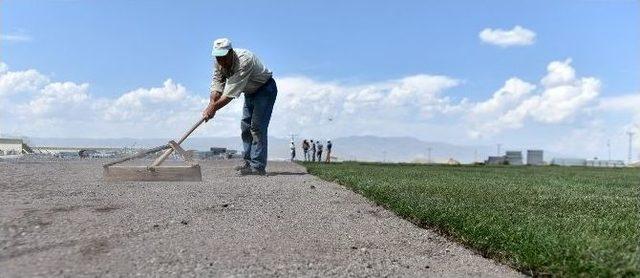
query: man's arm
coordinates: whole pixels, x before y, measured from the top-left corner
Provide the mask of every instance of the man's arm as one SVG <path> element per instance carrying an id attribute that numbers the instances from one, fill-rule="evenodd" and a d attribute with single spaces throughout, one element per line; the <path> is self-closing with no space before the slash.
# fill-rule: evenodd
<path id="1" fill-rule="evenodd" d="M 218 64 L 214 64 L 213 71 L 212 80 L 210 86 L 210 101 L 207 107 L 202 111 L 202 116 L 207 121 L 212 118 L 215 114 L 214 105 L 220 98 L 225 87 L 226 78 L 222 75 L 222 70 Z"/>
<path id="2" fill-rule="evenodd" d="M 212 79 L 210 87 L 210 92 L 212 96 L 215 92 L 221 93 L 224 91 L 225 87 L 226 78 L 222 75 L 222 70 L 219 65 L 215 64 L 214 63 Z"/>
<path id="3" fill-rule="evenodd" d="M 225 95 L 223 95 L 219 92 L 213 92 L 210 98 L 210 102 L 206 109 L 203 111 L 203 115 L 202 115 L 206 122 L 207 121 L 214 117 L 215 113 L 220 109 L 227 105 L 233 98 L 228 97 Z"/>
<path id="4" fill-rule="evenodd" d="M 214 106 L 214 112 L 224 107 L 225 106 L 233 100 L 233 98 L 228 97 L 225 95 L 221 95 L 215 103 Z"/>
<path id="5" fill-rule="evenodd" d="M 210 103 L 214 103 L 219 99 L 222 94 L 222 92 L 218 91 L 213 91 L 212 93 L 211 91 L 210 98 Z"/>

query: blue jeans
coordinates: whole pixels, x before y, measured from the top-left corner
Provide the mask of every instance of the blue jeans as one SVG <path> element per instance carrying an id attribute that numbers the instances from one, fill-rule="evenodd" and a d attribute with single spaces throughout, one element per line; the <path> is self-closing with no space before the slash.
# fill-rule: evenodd
<path id="1" fill-rule="evenodd" d="M 243 110 L 243 116 L 241 122 L 241 137 L 243 141 L 244 157 L 245 162 L 249 164 L 251 168 L 258 170 L 265 170 L 267 164 L 268 140 L 268 127 L 277 94 L 277 88 L 274 79 L 270 79 L 253 94 L 245 94 L 245 100 Z"/>

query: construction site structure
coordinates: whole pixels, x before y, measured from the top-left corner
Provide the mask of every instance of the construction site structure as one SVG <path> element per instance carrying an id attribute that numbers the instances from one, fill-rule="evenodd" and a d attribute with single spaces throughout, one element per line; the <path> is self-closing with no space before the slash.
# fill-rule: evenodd
<path id="1" fill-rule="evenodd" d="M 527 161 L 527 165 L 544 165 L 543 154 L 543 150 L 527 150 L 527 155 L 526 159 Z"/>
<path id="2" fill-rule="evenodd" d="M 485 164 L 490 165 L 502 165 L 506 164 L 506 161 L 505 156 L 489 156 L 487 160 L 486 159 Z"/>
<path id="3" fill-rule="evenodd" d="M 0 138 L 0 155 L 16 155 L 33 153 L 33 150 L 21 139 L 4 138 Z"/>
<path id="4" fill-rule="evenodd" d="M 508 164 L 511 165 L 523 165 L 522 151 L 506 151 L 505 158 Z"/>

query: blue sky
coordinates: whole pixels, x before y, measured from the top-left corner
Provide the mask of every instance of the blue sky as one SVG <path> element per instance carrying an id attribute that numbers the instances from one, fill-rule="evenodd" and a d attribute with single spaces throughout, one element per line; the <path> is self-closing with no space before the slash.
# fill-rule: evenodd
<path id="1" fill-rule="evenodd" d="M 439 87 L 437 94 L 458 106 L 462 102 L 479 103 L 487 100 L 511 78 L 516 77 L 536 86 L 542 95 L 540 81 L 548 72 L 547 67 L 552 61 L 567 61 L 576 73 L 576 79 L 593 76 L 601 83 L 596 100 L 578 110 L 594 110 L 600 102 L 617 97 L 633 97 L 640 92 L 638 78 L 640 74 L 640 6 L 637 1 L 394 1 L 174 1 L 5 1 L 0 2 L 0 30 L 5 37 L 0 43 L 0 58 L 12 72 L 33 69 L 53 82 L 87 83 L 89 96 L 96 102 L 114 100 L 126 93 L 140 89 L 160 88 L 167 78 L 185 88 L 188 96 L 204 97 L 208 95 L 212 61 L 210 54 L 212 40 L 218 37 L 230 37 L 236 47 L 249 49 L 257 53 L 279 78 L 310 78 L 319 89 L 329 83 L 349 91 L 418 75 L 444 76 L 457 81 L 455 85 Z M 431 140 L 486 144 L 500 140 L 511 141 L 513 145 L 528 144 L 531 130 L 560 135 L 574 129 L 589 129 L 596 121 L 606 128 L 615 125 L 622 129 L 634 123 L 635 112 L 616 113 L 598 110 L 587 113 L 591 119 L 583 121 L 580 112 L 559 121 L 532 118 L 523 120 L 524 126 L 510 128 L 488 136 L 473 136 L 455 140 L 461 133 L 436 125 L 443 122 L 460 123 L 457 128 L 466 128 L 464 117 L 442 113 L 421 119 L 417 127 L 426 129 L 413 136 Z M 481 41 L 479 34 L 484 28 L 511 30 L 515 26 L 521 26 L 535 33 L 535 39 L 531 44 L 505 47 Z M 61 128 L 45 132 L 13 126 L 11 119 L 21 120 L 20 113 L 5 115 L 4 131 L 0 125 L 0 132 L 36 136 L 65 136 L 63 124 L 53 125 Z M 320 133 L 306 128 L 309 124 L 284 122 L 286 128 L 274 129 L 275 135 L 285 135 L 287 127 L 299 133 Z M 16 105 L 38 96 L 36 91 L 32 95 L 12 93 L 3 102 Z M 374 134 L 378 127 L 367 124 L 355 128 L 359 133 Z M 379 124 L 387 126 L 405 122 L 400 114 L 390 122 Z M 538 145 L 546 146 L 556 139 L 545 136 Z M 385 135 L 413 135 L 390 129 Z M 79 136 L 94 137 L 103 133 L 88 132 Z M 435 136 L 433 130 L 441 130 L 443 136 Z M 230 113 L 228 123 L 235 123 Z M 151 135 L 166 136 L 161 131 Z M 127 128 L 112 124 L 111 128 Z M 142 136 L 136 132 L 128 136 Z"/>

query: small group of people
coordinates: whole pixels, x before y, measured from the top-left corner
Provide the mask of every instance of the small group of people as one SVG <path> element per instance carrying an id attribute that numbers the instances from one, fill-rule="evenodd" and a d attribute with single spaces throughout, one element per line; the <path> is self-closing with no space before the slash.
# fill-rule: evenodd
<path id="1" fill-rule="evenodd" d="M 304 139 L 301 144 L 301 149 L 302 147 L 304 157 L 304 161 L 316 162 L 322 162 L 324 146 L 320 140 L 310 140 Z M 329 163 L 331 162 L 331 158 L 332 144 L 331 140 L 327 140 L 326 149 L 326 153 L 324 162 Z M 290 150 L 291 148 L 291 160 L 293 161 L 295 158 L 295 145 L 293 141 L 291 141 Z"/>

